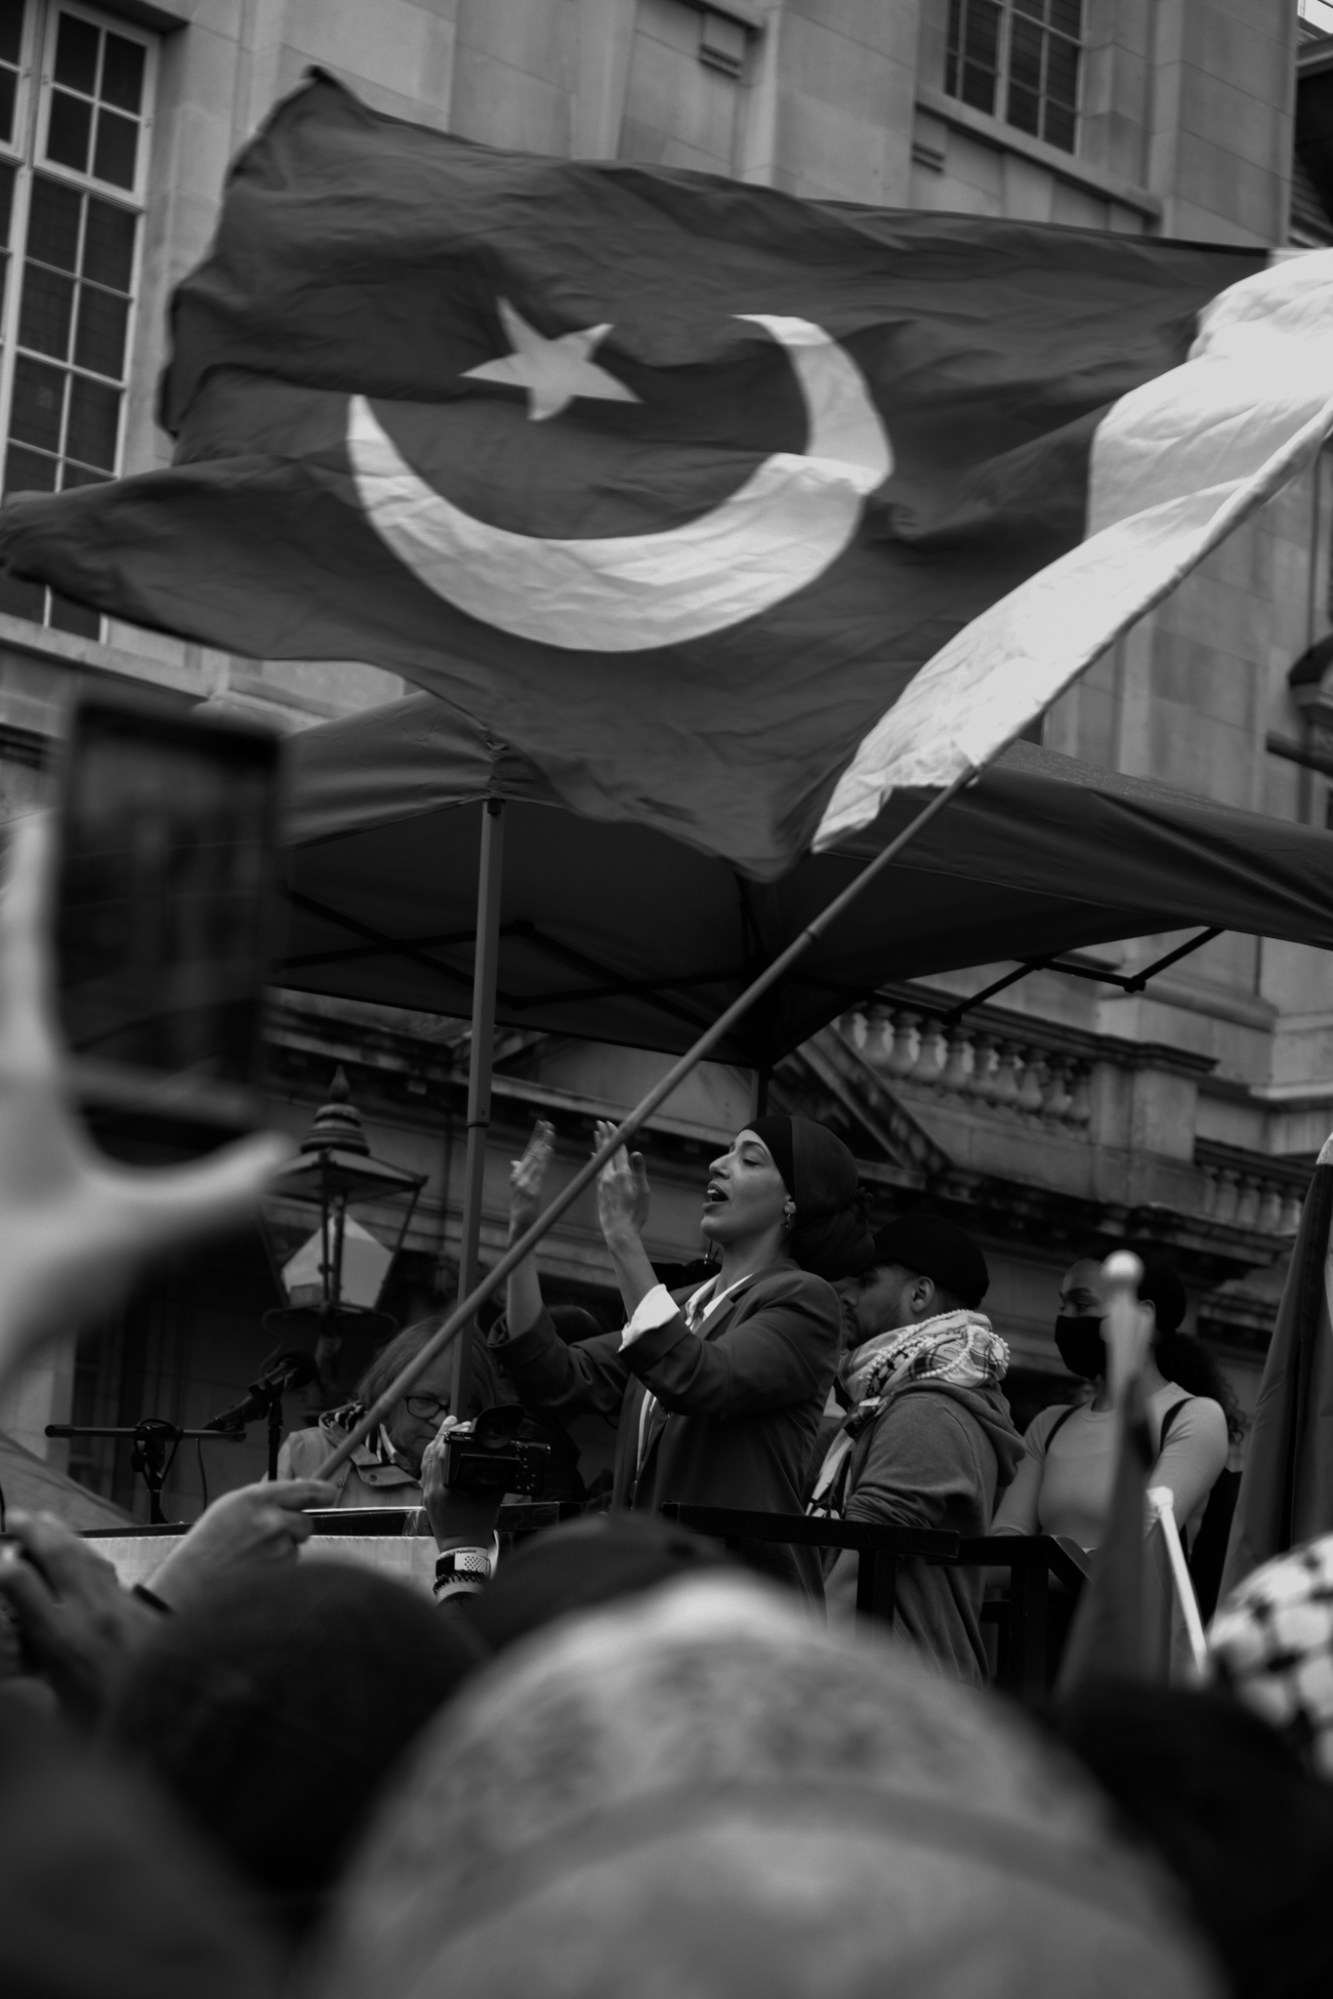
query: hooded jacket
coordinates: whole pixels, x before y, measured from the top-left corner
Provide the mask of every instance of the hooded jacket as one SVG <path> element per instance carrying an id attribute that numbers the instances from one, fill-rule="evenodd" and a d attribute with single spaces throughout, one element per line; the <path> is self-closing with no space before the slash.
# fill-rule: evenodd
<path id="1" fill-rule="evenodd" d="M 967 1538 L 988 1534 L 998 1491 L 1011 1482 L 1025 1449 L 1001 1390 L 995 1386 L 967 1386 L 927 1380 L 909 1382 L 889 1394 L 881 1411 L 856 1439 L 849 1462 L 843 1512 L 849 1522 L 958 1532 Z M 982 1578 L 975 1568 L 905 1559 L 898 1567 L 895 1626 L 951 1677 L 979 1684 L 989 1670 L 980 1629 Z M 830 1620 L 849 1618 L 855 1610 L 856 1555 L 843 1552 L 825 1580 Z"/>

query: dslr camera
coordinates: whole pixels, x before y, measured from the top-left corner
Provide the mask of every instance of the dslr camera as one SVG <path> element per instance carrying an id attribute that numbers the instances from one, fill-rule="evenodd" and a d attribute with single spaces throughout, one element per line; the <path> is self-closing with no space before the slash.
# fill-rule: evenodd
<path id="1" fill-rule="evenodd" d="M 469 1424 L 460 1424 L 444 1438 L 443 1479 L 450 1490 L 481 1494 L 516 1493 L 532 1498 L 541 1495 L 551 1446 L 520 1439 L 518 1433 L 526 1419 L 523 1409 L 510 1405 L 486 1409 Z"/>

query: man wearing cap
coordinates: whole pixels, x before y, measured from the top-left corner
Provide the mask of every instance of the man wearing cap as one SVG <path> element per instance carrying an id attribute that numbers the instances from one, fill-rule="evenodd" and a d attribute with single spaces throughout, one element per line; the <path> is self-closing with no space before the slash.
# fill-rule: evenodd
<path id="1" fill-rule="evenodd" d="M 999 1386 L 1008 1368 L 1009 1350 L 979 1308 L 990 1280 L 984 1255 L 968 1232 L 941 1215 L 923 1211 L 900 1218 L 877 1233 L 873 1265 L 844 1287 L 848 1339 L 840 1366 L 838 1395 L 847 1412 L 817 1475 L 809 1510 L 816 1515 L 869 1524 L 947 1530 L 974 1537 L 988 1533 L 997 1491 L 1011 1481 L 1024 1449 Z M 905 1560 L 898 1568 L 895 1626 L 943 1670 L 964 1681 L 981 1682 L 988 1668 L 980 1631 L 981 1575 L 973 1569 Z M 857 1556 L 846 1550 L 833 1561 L 825 1583 L 830 1620 L 854 1614 Z"/>

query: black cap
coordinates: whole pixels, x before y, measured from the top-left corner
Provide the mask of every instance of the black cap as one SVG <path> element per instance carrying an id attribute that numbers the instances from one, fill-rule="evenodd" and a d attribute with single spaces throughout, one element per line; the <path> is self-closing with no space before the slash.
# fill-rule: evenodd
<path id="1" fill-rule="evenodd" d="M 945 1217 L 928 1211 L 915 1211 L 881 1227 L 874 1240 L 874 1265 L 894 1265 L 932 1279 L 972 1310 L 979 1306 L 989 1286 L 989 1272 L 983 1252 L 967 1231 Z"/>

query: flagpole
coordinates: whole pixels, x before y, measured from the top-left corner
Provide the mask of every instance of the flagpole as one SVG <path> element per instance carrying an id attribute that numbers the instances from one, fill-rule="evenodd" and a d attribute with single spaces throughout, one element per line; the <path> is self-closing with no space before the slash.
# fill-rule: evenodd
<path id="1" fill-rule="evenodd" d="M 459 1295 L 464 1298 L 476 1287 L 480 1269 L 479 1246 L 486 1152 L 491 1116 L 492 1075 L 500 916 L 504 861 L 504 805 L 501 799 L 487 799 L 482 807 L 466 1128 L 466 1146 L 459 1271 Z M 456 1338 L 451 1385 L 451 1409 L 460 1415 L 466 1405 L 474 1328 L 467 1324 Z"/>
<path id="2" fill-rule="evenodd" d="M 1195 1671 L 1202 1675 L 1207 1663 L 1206 1638 L 1174 1510 L 1174 1496 L 1170 1487 L 1160 1486 L 1148 1489 L 1147 1497 L 1166 1545 L 1172 1577 L 1182 1613 Z"/>
<path id="3" fill-rule="evenodd" d="M 783 978 L 808 949 L 850 908 L 860 894 L 978 773 L 970 763 L 935 796 L 787 946 L 727 1008 L 640 1101 L 527 1230 L 461 1299 L 439 1328 L 407 1364 L 312 1475 L 328 1479 L 382 1423 L 414 1383 L 455 1340 L 485 1302 L 536 1247 L 549 1230 L 591 1184 L 607 1162 L 762 997 Z"/>

